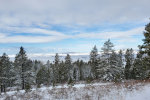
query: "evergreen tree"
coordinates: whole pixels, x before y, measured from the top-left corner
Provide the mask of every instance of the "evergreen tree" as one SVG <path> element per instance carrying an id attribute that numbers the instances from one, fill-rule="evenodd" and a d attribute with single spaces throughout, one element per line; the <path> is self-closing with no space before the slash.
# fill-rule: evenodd
<path id="1" fill-rule="evenodd" d="M 55 61 L 55 66 L 59 65 L 60 61 L 58 53 L 57 52 L 55 56 L 55 60 L 54 63 Z"/>
<path id="2" fill-rule="evenodd" d="M 143 43 L 144 41 L 143 45 L 140 46 L 141 50 L 142 48 L 142 53 L 146 55 L 146 56 L 148 60 L 150 56 L 150 23 L 146 25 L 144 35 L 145 39 L 143 39 Z"/>
<path id="3" fill-rule="evenodd" d="M 102 51 L 100 52 L 102 52 L 100 57 L 99 60 L 99 68 L 106 67 L 110 67 L 110 57 L 111 55 L 114 51 L 113 47 L 115 46 L 113 44 L 110 40 L 109 38 L 108 41 L 106 41 L 101 49 Z"/>
<path id="4" fill-rule="evenodd" d="M 33 70 L 35 73 L 36 74 L 37 74 L 43 65 L 44 64 L 40 61 L 35 60 L 34 62 L 33 60 Z"/>
<path id="5" fill-rule="evenodd" d="M 72 61 L 70 55 L 68 53 L 67 56 L 65 58 L 65 66 L 66 64 L 68 71 L 71 67 Z"/>
<path id="6" fill-rule="evenodd" d="M 137 54 L 136 58 L 134 62 L 132 72 L 131 71 L 133 78 L 134 79 L 143 79 L 147 76 L 145 76 L 145 72 L 144 61 L 141 53 L 141 49 Z"/>
<path id="7" fill-rule="evenodd" d="M 52 66 L 53 74 L 53 84 L 58 83 L 60 81 L 60 77 L 61 77 L 59 73 L 60 69 L 59 67 L 60 63 L 60 61 L 58 53 L 56 53 L 55 58 L 54 65 Z"/>
<path id="8" fill-rule="evenodd" d="M 46 64 L 46 67 L 49 68 L 50 68 L 50 61 L 48 60 Z"/>
<path id="9" fill-rule="evenodd" d="M 28 85 L 27 87 L 33 84 L 35 84 L 36 80 L 36 72 L 34 72 L 33 65 L 33 64 L 32 60 L 28 59 L 27 60 L 26 65 L 25 69 L 26 67 L 25 72 L 26 70 L 25 75 L 25 83 L 26 81 L 25 86 Z"/>
<path id="10" fill-rule="evenodd" d="M 13 68 L 12 63 L 11 63 L 7 54 L 5 53 L 3 53 L 2 57 L 0 59 L 0 84 L 2 89 L 0 90 L 4 90 L 1 92 L 4 92 L 6 87 L 9 87 L 13 85 L 14 78 L 14 74 L 13 71 L 14 73 Z"/>
<path id="11" fill-rule="evenodd" d="M 79 59 L 74 63 L 78 66 L 79 70 L 79 80 L 83 80 L 83 68 L 84 64 L 83 60 L 79 60 Z"/>
<path id="12" fill-rule="evenodd" d="M 98 62 L 98 51 L 96 46 L 95 45 L 90 54 L 90 61 L 91 69 L 93 76 L 93 78 L 96 78 L 97 80 L 98 76 L 97 70 Z"/>
<path id="13" fill-rule="evenodd" d="M 125 79 L 129 79 L 132 78 L 133 75 L 131 75 L 131 71 L 133 66 L 134 60 L 134 55 L 132 47 L 131 49 L 127 49 L 125 55 L 125 59 L 126 63 L 125 68 L 125 73 L 124 71 L 125 75 Z"/>
<path id="14" fill-rule="evenodd" d="M 69 54 L 67 54 L 67 56 L 65 58 L 65 69 L 64 70 L 66 74 L 65 76 L 67 77 L 68 81 L 72 78 L 71 76 L 71 72 L 70 72 L 72 68 L 72 60 Z"/>
<path id="15" fill-rule="evenodd" d="M 119 58 L 118 54 L 114 51 L 113 47 L 114 47 L 113 43 L 109 42 L 111 41 L 109 40 L 105 42 L 102 48 L 102 53 L 98 61 L 99 61 L 98 66 L 98 70 L 99 78 L 103 80 L 112 81 L 117 81 L 122 79 L 120 78 L 124 77 L 120 74 L 123 74 L 123 69 L 117 65 L 119 65 Z"/>
<path id="16" fill-rule="evenodd" d="M 109 38 L 108 41 L 106 41 L 101 49 L 102 49 L 102 52 L 100 57 L 98 61 L 98 67 L 97 68 L 99 69 L 97 69 L 99 76 L 99 78 L 106 80 L 110 80 L 109 79 L 110 74 L 109 76 L 109 70 L 111 65 L 109 64 L 111 64 L 110 59 L 110 57 L 113 51 L 114 51 L 113 47 L 115 46 L 113 44 L 110 40 Z"/>
<path id="17" fill-rule="evenodd" d="M 59 66 L 59 71 L 60 79 L 60 83 L 66 82 L 68 78 L 67 74 L 68 75 L 67 69 L 65 65 L 64 61 L 61 61 L 60 65 Z"/>
<path id="18" fill-rule="evenodd" d="M 119 50 L 118 57 L 118 65 L 116 66 L 120 67 L 124 67 L 123 54 L 122 50 Z"/>
<path id="19" fill-rule="evenodd" d="M 36 61 L 32 61 L 32 72 L 34 73 L 35 83 L 36 85 L 37 83 L 37 79 L 36 81 L 37 77 L 37 74 L 41 68 L 43 66 L 44 66 L 42 62 L 40 61 L 34 60 Z"/>
<path id="20" fill-rule="evenodd" d="M 20 50 L 18 54 L 16 55 L 14 63 L 16 74 L 16 79 L 15 83 L 20 86 L 21 86 L 23 90 L 24 88 L 25 90 L 26 86 L 31 85 L 30 83 L 33 83 L 31 81 L 33 80 L 30 79 L 33 74 L 32 73 L 32 69 L 31 71 L 32 67 L 32 64 L 31 66 L 32 62 L 29 60 L 28 59 L 26 53 L 23 47 L 20 47 Z"/>
<path id="21" fill-rule="evenodd" d="M 110 76 L 111 74 L 110 78 L 111 77 L 110 79 L 116 81 L 120 81 L 123 77 L 123 67 L 121 62 L 120 64 L 121 61 L 119 60 L 123 59 L 119 56 L 121 56 L 121 54 L 117 54 L 117 53 L 113 51 L 110 57 L 110 68 L 111 66 L 110 71 Z"/>
<path id="22" fill-rule="evenodd" d="M 143 66 L 145 70 L 146 79 L 147 77 L 149 80 L 150 76 L 150 23 L 146 25 L 144 35 L 145 39 L 144 37 L 143 42 L 144 42 L 143 45 L 139 46 L 141 50 L 141 52 L 143 55 L 143 62 L 144 62 Z"/>
<path id="23" fill-rule="evenodd" d="M 102 58 L 105 59 L 105 60 L 108 65 L 106 66 L 110 66 L 110 57 L 113 51 L 114 51 L 113 47 L 115 46 L 113 44 L 110 40 L 109 38 L 108 41 L 106 41 L 101 49 L 102 49 Z"/>
<path id="24" fill-rule="evenodd" d="M 36 78 L 38 87 L 39 86 L 42 84 L 47 85 L 48 83 L 48 71 L 45 66 L 41 66 L 41 68 L 38 72 Z"/>
<path id="25" fill-rule="evenodd" d="M 108 55 L 114 51 L 113 46 L 114 48 L 114 45 L 110 40 L 109 38 L 104 44 L 102 48 L 100 49 L 102 49 L 102 53 L 106 55 Z"/>

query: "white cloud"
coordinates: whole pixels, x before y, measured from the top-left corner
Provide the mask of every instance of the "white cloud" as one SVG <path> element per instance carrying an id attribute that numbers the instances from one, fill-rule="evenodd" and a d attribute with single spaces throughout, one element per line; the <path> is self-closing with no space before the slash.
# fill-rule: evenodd
<path id="1" fill-rule="evenodd" d="M 39 43 L 52 42 L 61 40 L 65 39 L 82 38 L 86 38 L 91 39 L 89 38 L 98 39 L 109 39 L 107 38 L 114 39 L 119 39 L 119 41 L 124 41 L 128 40 L 128 42 L 130 41 L 131 43 L 131 41 L 135 42 L 135 40 L 133 36 L 136 35 L 141 35 L 143 33 L 144 27 L 141 27 L 137 28 L 125 31 L 114 31 L 108 32 L 92 33 L 82 33 L 75 35 L 66 35 L 62 33 L 56 31 L 52 31 L 41 29 L 35 28 L 37 29 L 29 29 L 31 28 L 22 31 L 18 30 L 17 32 L 25 32 L 29 33 L 27 32 L 36 33 L 46 34 L 49 36 L 22 36 L 18 35 L 14 36 L 8 36 L 1 33 L 0 36 L 0 43 Z"/>
<path id="2" fill-rule="evenodd" d="M 128 41 L 134 41 L 133 37 L 131 36 L 135 35 L 139 35 L 143 33 L 144 27 L 141 27 L 125 31 L 117 31 L 93 33 L 81 33 L 76 35 L 72 35 L 72 34 L 67 35 L 64 33 L 56 31 L 54 31 L 50 29 L 45 29 L 46 26 L 46 28 L 52 26 L 50 25 L 54 25 L 71 26 L 78 26 L 82 25 L 86 27 L 87 26 L 97 25 L 105 23 L 110 23 L 114 24 L 119 23 L 135 23 L 147 21 L 150 15 L 149 10 L 150 8 L 149 3 L 150 5 L 150 0 L 0 0 L 0 43 L 41 43 L 59 41 L 59 40 L 75 38 L 87 38 L 106 39 L 110 38 L 115 39 L 120 39 L 120 41 L 124 41 L 124 40 L 128 39 Z M 47 36 L 24 36 L 18 35 L 21 33 L 44 34 L 49 35 Z M 11 32 L 16 33 L 15 36 L 9 36 L 9 34 L 13 35 L 12 34 Z M 40 26 L 40 28 L 34 27 L 36 26 Z M 75 31 L 79 30 L 78 29 L 77 27 Z"/>
<path id="3" fill-rule="evenodd" d="M 109 39 L 107 38 L 114 39 L 121 39 L 132 38 L 132 36 L 137 35 L 141 35 L 143 33 L 144 29 L 144 27 L 139 27 L 134 29 L 123 31 L 115 31 L 107 32 L 93 33 L 84 33 L 78 34 L 74 37 L 77 38 L 90 38 L 105 39 Z"/>
<path id="4" fill-rule="evenodd" d="M 57 41 L 68 38 L 69 37 L 65 35 L 61 35 L 61 36 L 56 35 L 54 36 L 10 36 L 0 37 L 0 43 L 39 43 L 52 42 Z"/>
<path id="5" fill-rule="evenodd" d="M 57 36 L 55 35 L 59 36 L 63 36 L 64 34 L 60 32 L 46 29 L 39 28 L 29 27 L 22 27 L 24 28 L 18 27 L 7 27 L 7 31 L 15 33 L 26 33 L 39 34 L 52 35 Z"/>
<path id="6" fill-rule="evenodd" d="M 149 18 L 150 14 L 149 12 L 150 6 L 149 7 L 150 1 L 150 0 L 98 0 L 1 0 L 0 7 L 0 21 L 2 26 L 20 26 L 18 25 L 30 26 L 34 24 L 39 25 L 44 25 L 45 23 L 50 24 L 72 25 L 87 25 L 100 24 L 105 22 L 112 23 L 125 22 L 129 22 L 140 21 L 138 22 L 144 21 Z"/>
<path id="7" fill-rule="evenodd" d="M 2 33 L 0 33 L 0 38 L 4 38 L 6 35 Z"/>

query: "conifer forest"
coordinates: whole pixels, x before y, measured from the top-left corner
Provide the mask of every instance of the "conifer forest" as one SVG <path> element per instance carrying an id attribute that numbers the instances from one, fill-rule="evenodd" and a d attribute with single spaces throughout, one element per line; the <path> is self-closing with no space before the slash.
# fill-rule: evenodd
<path id="1" fill-rule="evenodd" d="M 0 0 L 0 100 L 150 100 L 150 10 L 150 0 Z"/>
<path id="2" fill-rule="evenodd" d="M 14 61 L 10 61 L 10 59 L 7 53 L 3 53 L 3 54 L 0 58 L 0 83 L 1 93 L 6 92 L 8 87 L 16 87 L 16 89 L 21 90 L 30 90 L 32 86 L 40 87 L 42 85 L 56 86 L 59 84 L 74 84 L 77 82 L 84 81 L 90 83 L 96 80 L 98 80 L 106 82 L 122 82 L 126 80 L 149 80 L 150 78 L 150 23 L 149 23 L 145 26 L 145 30 L 143 30 L 143 34 L 144 36 L 142 45 L 138 45 L 139 50 L 135 52 L 132 48 L 128 48 L 125 52 L 121 50 L 116 50 L 114 49 L 114 45 L 116 45 L 111 42 L 111 39 L 109 39 L 103 44 L 102 48 L 97 48 L 96 45 L 94 46 L 89 54 L 90 58 L 88 62 L 84 62 L 83 60 L 78 60 L 73 62 L 71 57 L 68 53 L 65 58 L 65 59 L 61 61 L 57 52 L 55 56 L 54 62 L 47 61 L 47 62 L 48 63 L 44 64 L 40 61 L 36 60 L 32 60 L 27 56 L 28 54 L 25 50 L 25 48 L 23 47 L 18 48 L 18 52 L 15 57 Z"/>

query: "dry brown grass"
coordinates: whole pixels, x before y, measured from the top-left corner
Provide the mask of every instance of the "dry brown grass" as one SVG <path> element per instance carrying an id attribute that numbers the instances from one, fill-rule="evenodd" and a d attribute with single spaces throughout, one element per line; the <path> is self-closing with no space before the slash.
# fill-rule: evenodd
<path id="1" fill-rule="evenodd" d="M 129 80 L 131 81 L 119 82 L 106 85 L 98 85 L 94 86 L 89 84 L 84 87 L 78 88 L 70 86 L 71 87 L 65 88 L 56 88 L 50 89 L 48 88 L 44 91 L 42 91 L 39 89 L 31 91 L 32 92 L 24 93 L 16 92 L 16 93 L 10 96 L 6 94 L 4 94 L 5 98 L 4 100 L 14 100 L 18 99 L 27 100 L 44 100 L 43 97 L 45 94 L 47 95 L 49 99 L 47 100 L 53 100 L 57 99 L 61 100 L 62 99 L 69 100 L 73 98 L 75 98 L 72 100 L 93 100 L 93 98 L 97 100 L 105 100 L 104 97 L 108 97 L 110 99 L 114 100 L 113 97 L 114 96 L 113 92 L 114 92 L 117 99 L 120 100 L 124 100 L 124 97 L 120 91 L 124 91 L 122 92 L 125 93 L 129 91 L 136 90 L 142 89 L 140 88 L 146 85 L 146 84 L 150 84 L 150 80 Z"/>

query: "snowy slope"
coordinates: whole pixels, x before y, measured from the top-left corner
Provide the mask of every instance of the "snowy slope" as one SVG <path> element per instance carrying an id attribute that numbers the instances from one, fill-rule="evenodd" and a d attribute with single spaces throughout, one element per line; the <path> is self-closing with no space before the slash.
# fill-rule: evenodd
<path id="1" fill-rule="evenodd" d="M 38 89 L 34 88 L 29 92 L 27 93 L 24 91 L 23 90 L 19 91 L 11 91 L 0 95 L 0 100 L 6 100 L 4 99 L 13 100 L 24 100 L 22 99 L 29 100 L 68 100 L 150 100 L 150 94 L 149 96 L 150 90 L 150 83 L 136 82 L 129 82 L 127 83 L 121 83 L 116 84 L 112 83 L 103 83 L 85 84 L 77 84 L 73 86 L 64 85 L 60 85 L 55 87 L 48 87 L 42 86 L 42 87 Z"/>

